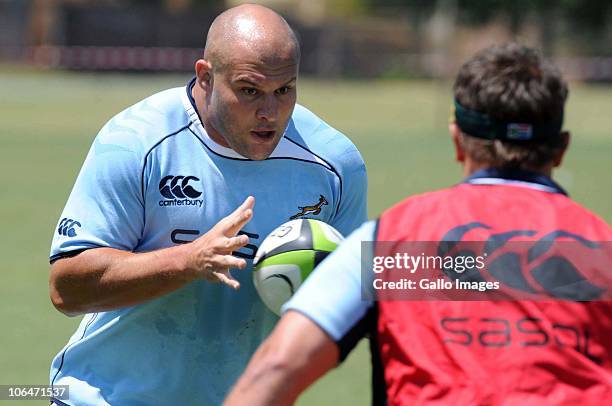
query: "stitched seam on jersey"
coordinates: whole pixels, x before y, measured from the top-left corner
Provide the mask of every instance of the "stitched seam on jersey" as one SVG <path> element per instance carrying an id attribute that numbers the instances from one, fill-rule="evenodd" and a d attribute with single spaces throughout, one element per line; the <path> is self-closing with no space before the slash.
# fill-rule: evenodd
<path id="1" fill-rule="evenodd" d="M 340 186 L 340 194 L 336 208 L 336 216 L 340 210 L 341 198 L 342 200 L 343 189 L 342 178 L 336 168 L 332 165 L 326 160 L 317 154 L 293 140 L 287 136 L 284 137 L 297 146 L 307 151 L 313 155 L 317 157 L 327 164 L 331 169 L 331 171 L 335 173 L 339 180 Z"/>
<path id="2" fill-rule="evenodd" d="M 99 314 L 100 313 L 95 313 L 93 317 L 89 320 L 85 327 L 82 335 L 80 339 L 77 340 L 72 343 L 67 347 L 65 349 L 62 354 L 60 364 L 56 373 L 51 382 L 51 385 L 54 385 L 55 380 L 61 371 L 62 368 L 64 364 L 64 360 L 66 353 L 68 349 L 73 347 L 76 343 L 81 341 L 84 337 L 88 328 L 91 326 Z"/>
<path id="3" fill-rule="evenodd" d="M 343 188 L 342 178 L 337 170 L 329 162 L 313 152 L 286 136 L 284 138 L 315 156 L 328 165 L 329 167 L 315 161 L 311 161 L 293 157 L 269 157 L 264 160 L 293 160 L 318 165 L 324 168 L 338 177 L 340 190 L 338 202 L 335 208 L 334 217 L 338 215 L 342 198 Z M 219 157 L 231 160 L 247 162 L 255 162 L 252 160 L 247 158 L 245 159 L 230 157 L 220 154 L 213 150 L 192 130 L 191 126 L 188 126 L 188 129 L 192 134 L 201 144 L 205 146 L 208 151 Z"/>
<path id="4" fill-rule="evenodd" d="M 193 122 L 189 121 L 186 125 L 175 131 L 163 137 L 149 149 L 145 155 L 142 166 L 141 177 L 141 193 L 143 201 L 143 207 L 146 207 L 146 203 L 144 183 L 144 173 L 148 159 L 148 158 L 152 151 L 164 141 L 170 137 L 178 134 L 189 127 Z"/>
<path id="5" fill-rule="evenodd" d="M 314 161 L 307 160 L 299 158 L 291 157 L 270 157 L 265 159 L 266 161 L 277 160 L 293 160 L 312 164 L 320 166 L 324 168 L 339 178 L 340 182 L 342 182 L 340 177 L 336 171 L 329 168 L 321 163 Z M 188 128 L 191 133 L 213 154 L 219 157 L 231 160 L 246 162 L 256 162 L 255 160 L 230 157 L 220 154 L 211 149 L 210 147 L 197 136 L 191 128 Z"/>

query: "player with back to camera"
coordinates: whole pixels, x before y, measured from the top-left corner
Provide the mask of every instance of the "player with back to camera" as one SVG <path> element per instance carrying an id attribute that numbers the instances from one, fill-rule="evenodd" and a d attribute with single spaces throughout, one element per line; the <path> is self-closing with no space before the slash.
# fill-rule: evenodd
<path id="1" fill-rule="evenodd" d="M 606 222 L 571 200 L 551 176 L 552 169 L 560 165 L 569 142 L 570 133 L 562 131 L 563 111 L 568 92 L 566 83 L 554 67 L 544 62 L 534 50 L 517 44 L 490 47 L 478 53 L 461 67 L 454 85 L 455 118 L 449 127 L 457 161 L 462 163 L 465 179 L 454 187 L 410 198 L 385 211 L 378 220 L 365 223 L 320 265 L 284 308 L 284 314 L 271 336 L 261 345 L 226 401 L 226 405 L 290 405 L 305 388 L 344 359 L 360 337 L 369 333 L 373 366 L 373 405 L 439 404 L 444 405 L 512 404 L 599 405 L 612 395 L 612 305 L 595 289 L 588 293 L 589 280 L 582 280 L 572 292 L 584 303 L 567 300 L 521 301 L 376 301 L 374 291 L 361 298 L 361 241 L 441 241 L 451 233 L 464 235 L 466 241 L 484 241 L 494 236 L 501 243 L 518 236 L 544 241 L 562 238 L 600 250 L 608 241 L 607 264 L 612 231 Z M 553 289 L 567 278 L 566 270 L 553 269 L 536 289 Z M 612 287 L 611 268 L 602 268 L 596 277 L 607 282 L 602 288 Z"/>
<path id="2" fill-rule="evenodd" d="M 195 63 L 196 76 L 185 87 L 163 91 L 133 105 L 110 120 L 96 137 L 61 216 L 51 248 L 50 295 L 55 306 L 67 315 L 86 314 L 77 330 L 52 362 L 50 377 L 52 385 L 69 385 L 70 399 L 54 399 L 55 404 L 82 405 L 212 405 L 220 403 L 258 345 L 267 336 L 278 319 L 259 301 L 251 279 L 252 258 L 262 238 L 305 207 L 316 204 L 323 195 L 328 204 L 312 217 L 329 223 L 346 235 L 366 219 L 366 175 L 363 160 L 351 141 L 303 107 L 295 104 L 300 49 L 295 35 L 284 19 L 270 9 L 255 5 L 245 5 L 227 10 L 215 19 L 208 33 L 203 59 Z"/>

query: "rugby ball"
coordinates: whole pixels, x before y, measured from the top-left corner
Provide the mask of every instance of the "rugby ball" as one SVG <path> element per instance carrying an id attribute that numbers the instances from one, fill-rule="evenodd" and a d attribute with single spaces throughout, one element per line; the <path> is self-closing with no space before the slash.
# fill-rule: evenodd
<path id="1" fill-rule="evenodd" d="M 263 241 L 256 253 L 254 260 L 253 282 L 260 298 L 269 309 L 280 316 L 280 310 L 283 304 L 287 302 L 313 270 L 324 258 L 336 248 L 343 238 L 339 232 L 327 223 L 312 219 L 296 219 L 283 224 L 271 232 Z"/>

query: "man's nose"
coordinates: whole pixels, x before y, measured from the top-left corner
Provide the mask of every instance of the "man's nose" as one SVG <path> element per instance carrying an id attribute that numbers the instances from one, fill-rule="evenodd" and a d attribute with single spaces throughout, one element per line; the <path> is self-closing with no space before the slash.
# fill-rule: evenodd
<path id="1" fill-rule="evenodd" d="M 258 108 L 256 113 L 257 119 L 271 122 L 275 122 L 277 117 L 278 109 L 278 101 L 275 94 L 269 94 L 264 97 L 261 104 Z"/>

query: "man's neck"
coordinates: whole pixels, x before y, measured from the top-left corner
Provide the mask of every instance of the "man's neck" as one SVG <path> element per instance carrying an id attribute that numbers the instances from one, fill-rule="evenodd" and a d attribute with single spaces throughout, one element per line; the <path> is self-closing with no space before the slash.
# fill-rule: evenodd
<path id="1" fill-rule="evenodd" d="M 485 164 L 479 164 L 469 159 L 465 159 L 467 160 L 463 163 L 463 176 L 467 178 L 474 173 L 480 170 L 487 169 L 494 169 L 490 166 Z M 552 176 L 553 165 L 548 165 L 544 167 L 536 170 L 535 169 L 531 169 L 528 171 L 533 173 L 550 177 Z"/>
<path id="2" fill-rule="evenodd" d="M 224 147 L 229 148 L 229 145 L 226 141 L 209 123 L 205 114 L 205 106 L 206 94 L 204 90 L 196 82 L 191 90 L 191 94 L 194 100 L 198 115 L 205 130 L 209 137 L 216 143 Z"/>

